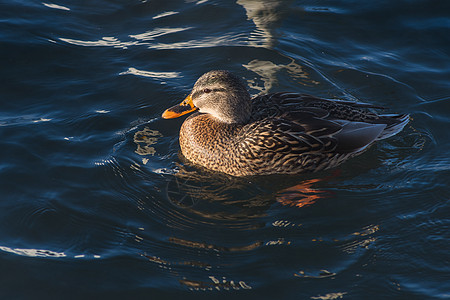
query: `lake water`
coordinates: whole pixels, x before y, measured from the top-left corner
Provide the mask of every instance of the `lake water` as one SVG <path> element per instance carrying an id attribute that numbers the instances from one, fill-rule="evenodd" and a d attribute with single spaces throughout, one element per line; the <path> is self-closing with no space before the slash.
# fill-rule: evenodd
<path id="1" fill-rule="evenodd" d="M 109 0 L 87 1 L 47 0 L 0 1 L 0 196 L 0 299 L 450 299 L 450 152 L 450 1 L 427 0 L 393 1 L 213 1 L 203 0 L 167 1 Z M 412 119 L 403 132 L 370 148 L 366 153 L 326 172 L 294 176 L 274 176 L 243 179 L 207 173 L 179 158 L 178 132 L 184 119 L 161 120 L 161 112 L 182 100 L 200 75 L 212 69 L 227 69 L 246 79 L 252 94 L 292 90 L 324 97 L 367 102 L 388 108 L 388 112 L 409 113 Z"/>

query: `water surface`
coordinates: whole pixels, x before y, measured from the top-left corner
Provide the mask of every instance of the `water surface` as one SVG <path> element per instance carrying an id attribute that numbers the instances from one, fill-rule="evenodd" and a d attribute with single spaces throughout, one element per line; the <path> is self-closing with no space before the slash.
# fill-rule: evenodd
<path id="1" fill-rule="evenodd" d="M 446 299 L 450 297 L 449 225 L 450 163 L 449 155 L 450 97 L 450 5 L 445 1 L 378 1 L 365 3 L 350 1 L 157 1 L 19 1 L 0 1 L 0 53 L 2 58 L 0 100 L 0 261 L 2 268 L 0 294 L 4 299 L 98 299 L 179 299 L 218 298 L 249 299 Z M 183 120 L 161 120 L 160 115 L 167 108 L 181 101 L 201 74 L 212 69 L 227 69 L 243 77 L 253 95 L 266 92 L 297 91 L 324 97 L 366 102 L 390 108 L 390 112 L 410 113 L 412 119 L 403 132 L 370 148 L 366 153 L 330 171 L 296 176 L 275 176 L 243 179 L 205 172 L 179 158 L 178 132 Z"/>

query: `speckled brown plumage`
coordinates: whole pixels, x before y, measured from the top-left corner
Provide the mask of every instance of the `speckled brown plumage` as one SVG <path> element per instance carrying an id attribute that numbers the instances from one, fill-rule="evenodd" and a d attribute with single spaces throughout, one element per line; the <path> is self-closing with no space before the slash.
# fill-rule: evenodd
<path id="1" fill-rule="evenodd" d="M 401 131 L 409 119 L 408 115 L 380 115 L 374 112 L 375 106 L 359 103 L 320 99 L 309 95 L 292 93 L 278 93 L 255 97 L 251 100 L 242 84 L 237 77 L 226 71 L 211 71 L 201 77 L 194 86 L 192 97 L 193 103 L 201 111 L 185 119 L 180 131 L 180 145 L 182 154 L 189 160 L 206 168 L 236 176 L 275 174 L 294 174 L 309 171 L 318 171 L 337 166 L 344 161 L 360 153 L 376 140 L 387 138 Z M 236 110 L 236 107 L 247 107 L 252 107 L 248 112 Z M 234 119 L 234 114 L 242 114 Z"/>

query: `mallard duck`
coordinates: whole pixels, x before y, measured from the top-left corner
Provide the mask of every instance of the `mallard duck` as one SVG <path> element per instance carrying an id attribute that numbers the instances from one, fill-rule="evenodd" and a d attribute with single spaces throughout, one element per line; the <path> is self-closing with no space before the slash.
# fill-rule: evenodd
<path id="1" fill-rule="evenodd" d="M 182 155 L 190 161 L 205 168 L 235 176 L 279 174 L 296 174 L 304 172 L 318 171 L 334 167 L 362 152 L 375 141 L 390 137 L 400 132 L 410 119 L 408 114 L 378 114 L 373 110 L 382 108 L 373 105 L 348 101 L 322 99 L 305 94 L 282 92 L 257 96 L 252 99 L 243 81 L 228 71 L 215 70 L 206 73 L 197 80 L 191 92 L 181 103 L 166 110 L 161 116 L 166 119 L 178 117 L 194 111 L 198 111 L 186 119 L 181 127 L 179 141 Z"/>

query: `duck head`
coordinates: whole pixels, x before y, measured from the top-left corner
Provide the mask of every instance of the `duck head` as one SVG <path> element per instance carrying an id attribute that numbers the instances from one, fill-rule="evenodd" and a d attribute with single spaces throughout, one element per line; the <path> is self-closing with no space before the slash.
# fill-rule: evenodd
<path id="1" fill-rule="evenodd" d="M 197 110 L 201 113 L 209 114 L 214 118 L 221 122 L 230 124 L 235 123 L 243 124 L 249 121 L 251 113 L 251 99 L 245 85 L 240 78 L 227 71 L 215 70 L 203 74 L 196 82 L 191 92 L 181 103 L 166 110 L 161 116 L 166 119 L 175 118 Z"/>

